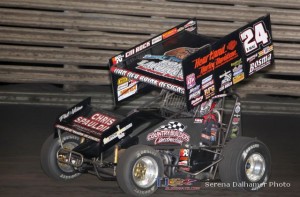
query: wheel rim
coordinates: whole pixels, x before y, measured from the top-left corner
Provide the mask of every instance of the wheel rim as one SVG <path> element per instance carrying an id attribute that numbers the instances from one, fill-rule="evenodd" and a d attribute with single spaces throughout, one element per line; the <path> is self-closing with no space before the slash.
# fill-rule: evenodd
<path id="1" fill-rule="evenodd" d="M 265 172 L 266 165 L 264 157 L 261 154 L 257 153 L 253 153 L 253 154 L 249 156 L 246 162 L 245 166 L 245 170 L 247 178 L 252 182 L 256 182 L 260 180 L 263 176 Z"/>
<path id="2" fill-rule="evenodd" d="M 61 170 L 65 172 L 70 173 L 74 171 L 74 168 L 71 166 L 65 163 L 64 163 L 57 161 L 58 166 Z M 79 144 L 77 144 L 73 142 L 68 142 L 64 144 L 63 145 L 64 149 L 72 150 Z M 60 148 L 57 152 L 58 157 L 62 158 L 62 161 L 64 158 L 64 160 L 68 159 L 65 157 L 67 156 L 63 154 L 59 155 L 58 152 L 59 154 Z"/>
<path id="3" fill-rule="evenodd" d="M 142 188 L 147 188 L 153 185 L 155 182 L 158 175 L 158 164 L 152 157 L 146 156 L 143 157 L 139 158 L 135 163 L 133 167 L 132 176 L 133 174 L 133 179 L 136 185 Z"/>

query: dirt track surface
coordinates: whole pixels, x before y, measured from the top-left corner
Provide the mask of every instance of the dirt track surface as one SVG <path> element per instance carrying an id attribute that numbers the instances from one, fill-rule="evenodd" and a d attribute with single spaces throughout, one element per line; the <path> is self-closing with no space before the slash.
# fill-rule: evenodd
<path id="1" fill-rule="evenodd" d="M 47 177 L 41 170 L 39 159 L 40 150 L 43 142 L 52 132 L 52 126 L 55 119 L 64 109 L 60 107 L 40 107 L 9 105 L 0 105 L 0 153 L 1 157 L 0 162 L 0 196 L 10 197 L 11 196 L 62 196 L 81 197 L 112 196 L 116 197 L 121 196 L 126 196 L 119 188 L 116 182 L 104 182 L 91 175 L 84 175 L 70 182 L 65 182 L 55 181 Z M 299 126 L 300 116 L 243 114 L 243 131 L 245 136 L 257 137 L 269 146 L 272 156 L 272 174 L 271 179 L 267 186 L 261 191 L 252 193 L 242 192 L 233 192 L 224 187 L 206 187 L 206 183 L 200 183 L 200 191 L 166 191 L 162 189 L 158 190 L 155 196 L 259 196 L 299 196 L 300 190 L 300 157 L 299 159 L 300 151 L 298 144 L 300 137 Z M 286 186 L 290 185 L 290 187 L 282 187 Z"/>

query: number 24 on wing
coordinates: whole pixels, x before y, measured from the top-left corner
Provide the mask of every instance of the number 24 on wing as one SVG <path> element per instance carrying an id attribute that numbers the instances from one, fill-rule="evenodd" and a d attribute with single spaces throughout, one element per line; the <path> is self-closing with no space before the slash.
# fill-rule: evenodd
<path id="1" fill-rule="evenodd" d="M 261 21 L 253 26 L 253 28 L 248 28 L 242 32 L 240 34 L 240 38 L 243 43 L 246 54 L 248 54 L 251 52 L 255 51 L 259 48 L 259 44 L 266 45 L 269 41 L 270 36 L 269 36 L 268 32 L 265 27 L 265 24 Z"/>

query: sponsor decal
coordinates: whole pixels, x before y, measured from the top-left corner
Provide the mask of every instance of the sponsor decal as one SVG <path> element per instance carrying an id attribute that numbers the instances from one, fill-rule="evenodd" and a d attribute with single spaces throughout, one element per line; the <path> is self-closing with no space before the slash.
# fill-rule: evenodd
<path id="1" fill-rule="evenodd" d="M 128 87 L 129 85 L 129 79 L 126 77 L 122 77 L 118 79 L 117 83 L 118 87 L 117 85 L 118 95 L 121 94 L 119 92 L 124 89 Z"/>
<path id="2" fill-rule="evenodd" d="M 187 179 L 177 178 L 159 177 L 157 179 L 157 187 L 161 187 L 169 191 L 180 191 L 184 190 L 185 191 L 189 191 L 200 190 L 200 188 L 201 187 L 193 185 L 198 181 L 195 179 L 191 179 L 185 178 Z"/>
<path id="3" fill-rule="evenodd" d="M 231 82 L 232 78 L 232 74 L 231 71 L 224 71 L 224 74 L 220 75 L 219 78 L 222 79 L 221 84 L 221 88 L 220 86 L 219 91 L 222 91 L 227 88 L 231 86 L 232 84 L 232 80 Z"/>
<path id="4" fill-rule="evenodd" d="M 112 58 L 112 61 L 113 65 L 117 64 L 123 61 L 124 55 L 121 54 L 117 56 Z"/>
<path id="5" fill-rule="evenodd" d="M 113 66 L 112 68 L 111 66 L 111 72 L 118 75 L 125 76 L 129 78 L 137 80 L 148 84 L 156 86 L 161 88 L 170 90 L 174 92 L 176 92 L 180 94 L 184 94 L 184 88 L 174 84 L 156 79 L 130 71 L 120 68 L 118 68 Z"/>
<path id="6" fill-rule="evenodd" d="M 196 77 L 197 79 L 210 72 L 219 67 L 220 67 L 238 57 L 238 54 L 236 48 L 237 44 L 237 40 L 231 40 L 230 42 L 226 43 L 222 46 L 216 50 L 212 50 L 209 54 L 203 57 L 196 58 L 196 59 L 192 61 L 194 64 L 194 69 L 198 69 L 200 70 L 200 74 Z"/>
<path id="7" fill-rule="evenodd" d="M 240 59 L 232 63 L 231 62 L 231 67 L 235 67 L 241 65 L 242 64 L 242 60 L 240 57 Z"/>
<path id="8" fill-rule="evenodd" d="M 113 140 L 117 138 L 120 139 L 122 139 L 125 135 L 125 133 L 123 133 L 134 125 L 131 123 L 129 124 L 124 127 L 120 129 L 120 126 L 118 125 L 116 126 L 118 130 L 114 133 L 107 137 L 103 139 L 103 144 L 106 144 Z"/>
<path id="9" fill-rule="evenodd" d="M 239 74 L 238 75 L 233 77 L 233 84 L 235 84 L 241 81 L 245 78 L 244 72 L 243 72 Z"/>
<path id="10" fill-rule="evenodd" d="M 242 59 L 240 59 L 235 62 L 230 65 L 235 67 L 232 69 L 233 75 L 232 81 L 234 85 L 235 84 L 243 80 L 245 77 L 243 70 Z"/>
<path id="11" fill-rule="evenodd" d="M 166 39 L 177 33 L 177 28 L 174 28 L 162 34 L 162 38 L 165 39 Z"/>
<path id="12" fill-rule="evenodd" d="M 236 114 L 240 113 L 241 109 L 240 105 L 242 104 L 238 102 L 237 104 L 236 102 L 236 105 L 235 110 L 234 110 Z"/>
<path id="13" fill-rule="evenodd" d="M 179 161 L 178 164 L 180 166 L 188 166 L 188 161 L 186 160 L 182 160 L 184 161 Z"/>
<path id="14" fill-rule="evenodd" d="M 147 141 L 154 141 L 154 143 L 155 145 L 160 144 L 177 144 L 181 145 L 186 142 L 189 142 L 190 140 L 190 136 L 186 133 L 184 131 L 187 127 L 181 123 L 176 121 L 170 121 L 167 125 L 163 125 L 158 128 L 152 132 L 147 135 Z"/>
<path id="15" fill-rule="evenodd" d="M 212 80 L 212 77 L 214 76 L 210 75 L 209 76 L 203 79 L 202 81 L 202 85 L 203 85 L 207 83 Z"/>
<path id="16" fill-rule="evenodd" d="M 247 62 L 251 63 L 252 62 L 257 58 L 258 54 L 255 54 L 253 55 L 248 58 L 247 57 Z"/>
<path id="17" fill-rule="evenodd" d="M 215 140 L 216 142 L 217 129 L 216 125 L 213 125 L 211 129 L 210 136 L 211 134 L 210 139 L 210 141 L 214 142 Z"/>
<path id="18" fill-rule="evenodd" d="M 240 114 L 234 114 L 234 117 L 240 117 Z"/>
<path id="19" fill-rule="evenodd" d="M 189 90 L 189 94 L 191 94 L 199 90 L 200 90 L 200 85 L 198 85 L 194 87 Z"/>
<path id="20" fill-rule="evenodd" d="M 265 48 L 257 53 L 259 58 L 271 52 L 272 50 L 273 52 L 273 45 L 272 45 L 265 47 Z"/>
<path id="21" fill-rule="evenodd" d="M 68 132 L 72 133 L 76 135 L 81 136 L 85 138 L 90 139 L 94 141 L 98 142 L 101 140 L 97 138 L 83 133 L 67 127 L 60 125 L 55 125 L 56 128 L 61 129 Z"/>
<path id="22" fill-rule="evenodd" d="M 88 133 L 90 135 L 97 136 L 99 137 L 103 134 L 101 133 L 100 132 L 95 130 L 92 128 L 88 128 L 88 127 L 77 124 L 73 124 L 72 127 L 77 130 L 81 132 Z"/>
<path id="23" fill-rule="evenodd" d="M 226 94 L 219 94 L 215 96 L 213 96 L 213 99 L 226 97 L 228 95 Z"/>
<path id="24" fill-rule="evenodd" d="M 254 62 L 249 64 L 251 65 L 250 66 L 249 75 L 251 75 L 256 72 L 267 66 L 271 64 L 272 54 L 270 54 L 272 53 L 268 54 L 260 58 Z"/>
<path id="25" fill-rule="evenodd" d="M 189 74 L 187 77 L 186 75 L 186 79 L 187 89 L 190 89 L 196 85 L 196 80 L 195 75 L 196 74 L 193 73 Z"/>
<path id="26" fill-rule="evenodd" d="M 106 130 L 110 128 L 110 126 L 117 120 L 104 114 L 99 113 L 95 113 L 89 118 L 83 117 L 81 116 L 76 118 L 73 122 L 74 124 L 78 124 L 85 127 L 95 130 L 101 133 Z"/>
<path id="27" fill-rule="evenodd" d="M 238 126 L 234 125 L 231 130 L 230 138 L 236 138 L 237 136 L 237 135 L 239 128 Z"/>
<path id="28" fill-rule="evenodd" d="M 210 75 L 209 76 L 203 79 L 201 83 L 202 85 L 202 90 L 206 89 L 210 86 L 214 85 L 214 82 L 213 77 L 214 76 Z"/>
<path id="29" fill-rule="evenodd" d="M 125 83 L 129 81 L 127 77 L 121 77 L 120 79 L 119 77 L 117 84 L 120 85 Z"/>
<path id="30" fill-rule="evenodd" d="M 208 88 L 209 86 L 214 85 L 214 80 L 212 80 L 210 81 L 205 84 L 203 84 L 202 89 L 203 90 Z"/>
<path id="31" fill-rule="evenodd" d="M 197 97 L 191 101 L 191 103 L 194 107 L 195 106 L 202 102 L 203 100 L 203 96 L 198 96 L 200 97 Z"/>
<path id="32" fill-rule="evenodd" d="M 152 45 L 153 45 L 161 41 L 162 41 L 162 35 L 161 35 L 157 36 L 157 37 L 152 39 Z"/>
<path id="33" fill-rule="evenodd" d="M 213 85 L 204 90 L 204 93 L 206 100 L 215 95 L 215 86 Z"/>
<path id="34" fill-rule="evenodd" d="M 118 86 L 118 90 L 117 93 L 118 97 L 118 101 L 120 101 L 124 99 L 129 97 L 137 92 L 138 88 L 137 89 L 137 84 L 138 82 L 134 80 L 130 80 L 130 82 L 127 82 L 123 84 Z"/>
<path id="35" fill-rule="evenodd" d="M 196 21 L 192 21 L 194 20 L 190 21 L 185 25 L 184 26 L 185 29 L 193 26 L 196 24 Z"/>
<path id="36" fill-rule="evenodd" d="M 235 117 L 234 117 L 232 121 L 233 126 L 234 125 L 237 125 L 239 123 L 240 119 L 241 118 Z"/>
<path id="37" fill-rule="evenodd" d="M 167 78 L 174 79 L 179 81 L 183 81 L 182 67 L 181 63 L 171 61 L 167 60 L 163 60 L 158 62 L 146 60 L 143 60 L 137 63 L 138 66 L 135 68 L 138 69 L 160 76 L 162 76 Z"/>
<path id="38" fill-rule="evenodd" d="M 239 102 L 237 102 L 235 106 L 232 120 L 231 126 L 230 130 L 231 128 L 230 138 L 234 138 L 238 136 L 239 126 L 241 119 L 240 120 L 241 114 L 240 116 L 241 110 L 241 103 Z"/>
<path id="39" fill-rule="evenodd" d="M 195 118 L 194 121 L 194 123 L 197 123 L 202 124 L 203 123 L 203 119 L 201 118 Z"/>
<path id="40" fill-rule="evenodd" d="M 243 73 L 242 65 L 238 66 L 240 67 L 234 67 L 236 68 L 232 70 L 234 71 L 233 76 L 241 75 L 239 74 Z"/>
<path id="41" fill-rule="evenodd" d="M 187 160 L 189 156 L 189 149 L 180 149 L 180 157 L 184 157 L 184 160 Z"/>
<path id="42" fill-rule="evenodd" d="M 130 83 L 126 82 L 122 84 L 117 86 L 118 94 L 119 95 L 121 90 L 122 90 L 128 87 L 129 84 Z"/>
<path id="43" fill-rule="evenodd" d="M 80 107 L 75 107 L 71 109 L 66 113 L 60 116 L 59 119 L 60 122 L 65 119 L 66 119 L 70 116 L 83 109 L 83 106 L 78 106 Z"/>
<path id="44" fill-rule="evenodd" d="M 151 47 L 150 41 L 146 42 L 140 45 L 135 48 L 135 53 L 137 53 L 149 47 L 150 45 Z"/>
<path id="45" fill-rule="evenodd" d="M 228 43 L 227 48 L 227 49 L 231 51 L 235 49 L 237 45 L 237 41 L 236 40 L 232 40 Z"/>
<path id="46" fill-rule="evenodd" d="M 127 58 L 147 48 L 151 46 L 151 45 L 150 41 L 146 41 L 148 42 L 145 42 L 138 46 L 134 48 L 129 50 L 130 51 L 125 52 L 125 58 Z"/>
<path id="47" fill-rule="evenodd" d="M 128 51 L 125 53 L 125 58 L 127 58 L 135 54 L 135 49 L 132 49 Z"/>
<path id="48" fill-rule="evenodd" d="M 189 95 L 189 100 L 191 100 L 195 98 L 198 98 L 200 96 L 201 92 L 201 90 L 197 90 L 199 91 L 193 92 L 193 93 Z"/>
<path id="49" fill-rule="evenodd" d="M 180 149 L 179 157 L 179 161 L 178 165 L 187 166 L 188 164 L 189 157 L 190 151 L 189 149 Z"/>

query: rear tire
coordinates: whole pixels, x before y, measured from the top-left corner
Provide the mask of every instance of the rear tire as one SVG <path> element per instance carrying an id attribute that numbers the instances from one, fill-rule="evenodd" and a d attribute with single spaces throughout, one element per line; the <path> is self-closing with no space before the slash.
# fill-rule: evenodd
<path id="1" fill-rule="evenodd" d="M 117 181 L 120 187 L 123 191 L 131 196 L 148 196 L 154 193 L 157 189 L 157 178 L 163 177 L 163 173 L 164 169 L 163 163 L 159 153 L 151 147 L 143 145 L 136 145 L 127 149 L 121 156 L 118 163 L 117 168 Z"/>
<path id="2" fill-rule="evenodd" d="M 81 174 L 75 170 L 72 166 L 58 162 L 56 156 L 58 151 L 61 147 L 59 142 L 59 138 L 55 138 L 53 133 L 52 135 L 47 138 L 42 147 L 41 154 L 41 166 L 46 175 L 54 179 L 61 180 L 70 180 L 75 178 L 79 176 Z M 73 149 L 80 144 L 80 138 L 77 136 L 68 133 L 64 133 L 61 135 L 63 146 L 71 150 Z"/>
<path id="3" fill-rule="evenodd" d="M 253 138 L 247 137 L 238 137 L 233 139 L 224 147 L 223 152 L 224 157 L 219 166 L 219 173 L 221 181 L 228 187 L 234 190 L 245 191 L 256 191 L 261 188 L 266 187 L 267 182 L 269 179 L 271 171 L 271 156 L 269 150 L 265 144 L 258 140 Z"/>

